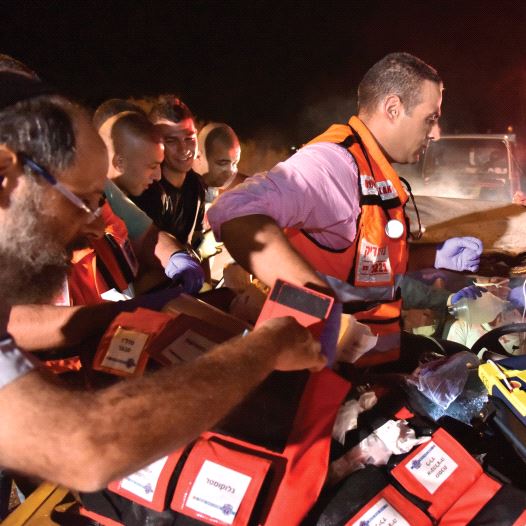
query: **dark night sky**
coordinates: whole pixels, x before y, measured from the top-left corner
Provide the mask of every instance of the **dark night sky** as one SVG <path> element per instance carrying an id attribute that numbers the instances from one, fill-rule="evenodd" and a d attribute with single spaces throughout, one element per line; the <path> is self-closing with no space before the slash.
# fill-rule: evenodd
<path id="1" fill-rule="evenodd" d="M 526 1 L 397 1 L 287 2 L 169 1 L 35 1 L 1 1 L 2 15 L 0 50 L 26 62 L 48 80 L 93 106 L 111 96 L 153 94 L 172 91 L 181 94 L 199 118 L 229 121 L 243 138 L 254 137 L 264 133 L 288 143 L 305 140 L 335 120 L 345 119 L 353 110 L 356 85 L 369 66 L 388 52 L 402 50 L 412 52 L 437 67 L 447 88 L 443 109 L 443 127 L 448 131 L 503 131 L 511 123 L 520 132 L 526 132 Z"/>

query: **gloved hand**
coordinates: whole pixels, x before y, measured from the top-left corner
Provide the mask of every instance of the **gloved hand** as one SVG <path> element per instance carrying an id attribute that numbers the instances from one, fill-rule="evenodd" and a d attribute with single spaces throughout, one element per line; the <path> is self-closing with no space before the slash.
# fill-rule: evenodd
<path id="1" fill-rule="evenodd" d="M 322 332 L 320 336 L 320 341 L 322 349 L 322 353 L 327 359 L 327 364 L 330 368 L 334 363 L 336 357 L 337 345 L 341 322 L 342 308 L 342 303 L 335 301 L 328 317 L 324 323 Z"/>
<path id="2" fill-rule="evenodd" d="M 184 251 L 172 253 L 165 269 L 165 275 L 176 282 L 180 282 L 184 292 L 195 295 L 200 291 L 205 279 L 204 272 L 198 261 Z"/>
<path id="3" fill-rule="evenodd" d="M 524 295 L 523 286 L 521 285 L 510 290 L 507 300 L 511 302 L 514 307 L 520 310 L 523 310 L 525 306 L 525 302 Z"/>
<path id="4" fill-rule="evenodd" d="M 131 312 L 140 307 L 158 311 L 162 309 L 164 305 L 184 292 L 183 287 L 179 286 L 164 289 L 159 291 L 149 293 L 138 296 L 130 300 L 118 302 L 117 303 L 121 308 L 123 312 Z"/>
<path id="5" fill-rule="evenodd" d="M 476 285 L 472 285 L 462 289 L 455 293 L 451 297 L 451 305 L 453 305 L 463 298 L 471 299 L 475 299 L 482 296 L 482 293 L 487 291 L 487 289 Z"/>
<path id="6" fill-rule="evenodd" d="M 449 239 L 437 246 L 434 268 L 442 268 L 457 271 L 463 271 L 467 270 L 473 272 L 478 270 L 483 247 L 482 241 L 474 237 L 455 237 Z"/>

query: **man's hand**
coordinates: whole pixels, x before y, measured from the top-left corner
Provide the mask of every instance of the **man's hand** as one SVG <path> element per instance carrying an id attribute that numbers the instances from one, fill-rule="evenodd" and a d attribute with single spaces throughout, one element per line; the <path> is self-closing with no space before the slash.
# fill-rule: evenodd
<path id="1" fill-rule="evenodd" d="M 194 295 L 198 293 L 202 286 L 205 280 L 204 272 L 198 261 L 185 251 L 179 251 L 171 255 L 165 269 L 165 274 L 175 282 L 180 282 L 184 292 Z"/>
<path id="2" fill-rule="evenodd" d="M 309 330 L 302 326 L 292 317 L 284 317 L 269 319 L 259 327 L 253 334 L 258 334 L 265 337 L 268 341 L 264 344 L 278 350 L 276 361 L 275 369 L 282 371 L 290 371 L 306 369 L 313 371 L 318 371 L 322 369 L 326 366 L 327 360 L 321 353 L 321 344 L 315 340 Z"/>
<path id="3" fill-rule="evenodd" d="M 437 246 L 434 268 L 441 268 L 456 271 L 466 271 L 474 272 L 478 270 L 483 247 L 482 241 L 475 237 L 455 237 L 447 240 L 443 243 Z"/>
<path id="4" fill-rule="evenodd" d="M 459 301 L 464 298 L 474 300 L 482 296 L 482 293 L 487 291 L 487 289 L 483 287 L 476 285 L 472 285 L 462 289 L 455 293 L 451 297 L 451 305 L 455 304 Z"/>

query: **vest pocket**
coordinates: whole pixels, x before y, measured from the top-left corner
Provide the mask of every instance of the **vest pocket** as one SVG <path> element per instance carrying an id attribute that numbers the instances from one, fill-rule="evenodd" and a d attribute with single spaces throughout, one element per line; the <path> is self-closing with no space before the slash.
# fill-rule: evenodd
<path id="1" fill-rule="evenodd" d="M 205 524 L 243 526 L 248 525 L 260 506 L 264 491 L 262 490 L 272 470 L 273 459 L 261 452 L 244 448 L 211 435 L 208 439 L 200 438 L 193 447 L 179 477 L 171 504 L 173 510 L 199 520 Z"/>
<path id="2" fill-rule="evenodd" d="M 460 444 L 443 429 L 438 429 L 432 436 L 432 440 L 420 446 L 392 470 L 392 474 L 404 489 L 421 499 L 430 503 L 428 510 L 431 515 L 438 519 L 472 486 L 483 473 L 482 468 Z"/>
<path id="3" fill-rule="evenodd" d="M 184 450 L 185 449 L 181 449 L 156 461 L 142 469 L 120 480 L 112 482 L 108 486 L 109 490 L 130 500 L 146 507 L 160 512 L 165 510 L 168 487 L 171 478 L 177 464 Z"/>
<path id="4" fill-rule="evenodd" d="M 422 511 L 402 495 L 392 486 L 389 485 L 384 488 L 348 521 L 344 526 L 357 526 L 383 524 L 395 524 L 398 526 L 410 526 L 414 525 L 423 526 L 431 526 L 432 522 Z"/>

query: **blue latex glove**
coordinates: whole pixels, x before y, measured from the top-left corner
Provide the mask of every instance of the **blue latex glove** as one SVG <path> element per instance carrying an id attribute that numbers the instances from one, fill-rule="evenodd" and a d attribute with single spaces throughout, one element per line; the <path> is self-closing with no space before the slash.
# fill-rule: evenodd
<path id="1" fill-rule="evenodd" d="M 521 310 L 524 310 L 525 304 L 524 294 L 523 290 L 523 286 L 521 285 L 510 290 L 507 300 L 511 302 L 514 307 Z"/>
<path id="2" fill-rule="evenodd" d="M 182 287 L 173 287 L 150 293 L 144 294 L 130 300 L 119 302 L 122 307 L 122 312 L 131 312 L 140 307 L 158 311 L 162 309 L 166 303 L 179 296 L 184 291 Z"/>
<path id="3" fill-rule="evenodd" d="M 478 298 L 482 296 L 482 293 L 487 291 L 487 289 L 480 287 L 476 285 L 472 285 L 464 288 L 452 295 L 451 300 L 451 305 L 453 305 L 463 298 L 471 299 L 473 300 Z"/>
<path id="4" fill-rule="evenodd" d="M 478 270 L 483 247 L 482 241 L 474 237 L 455 237 L 447 240 L 443 243 L 437 246 L 434 268 L 442 268 L 457 271 L 469 271 L 474 272 Z"/>
<path id="5" fill-rule="evenodd" d="M 323 329 L 320 336 L 321 350 L 322 354 L 326 356 L 327 360 L 327 364 L 330 368 L 334 363 L 336 356 L 337 345 L 341 322 L 342 308 L 342 303 L 335 301 L 328 317 L 324 322 Z"/>
<path id="6" fill-rule="evenodd" d="M 197 294 L 201 288 L 205 279 L 204 272 L 199 262 L 184 251 L 172 254 L 165 268 L 165 274 L 175 282 L 180 283 L 184 291 L 189 294 Z"/>

